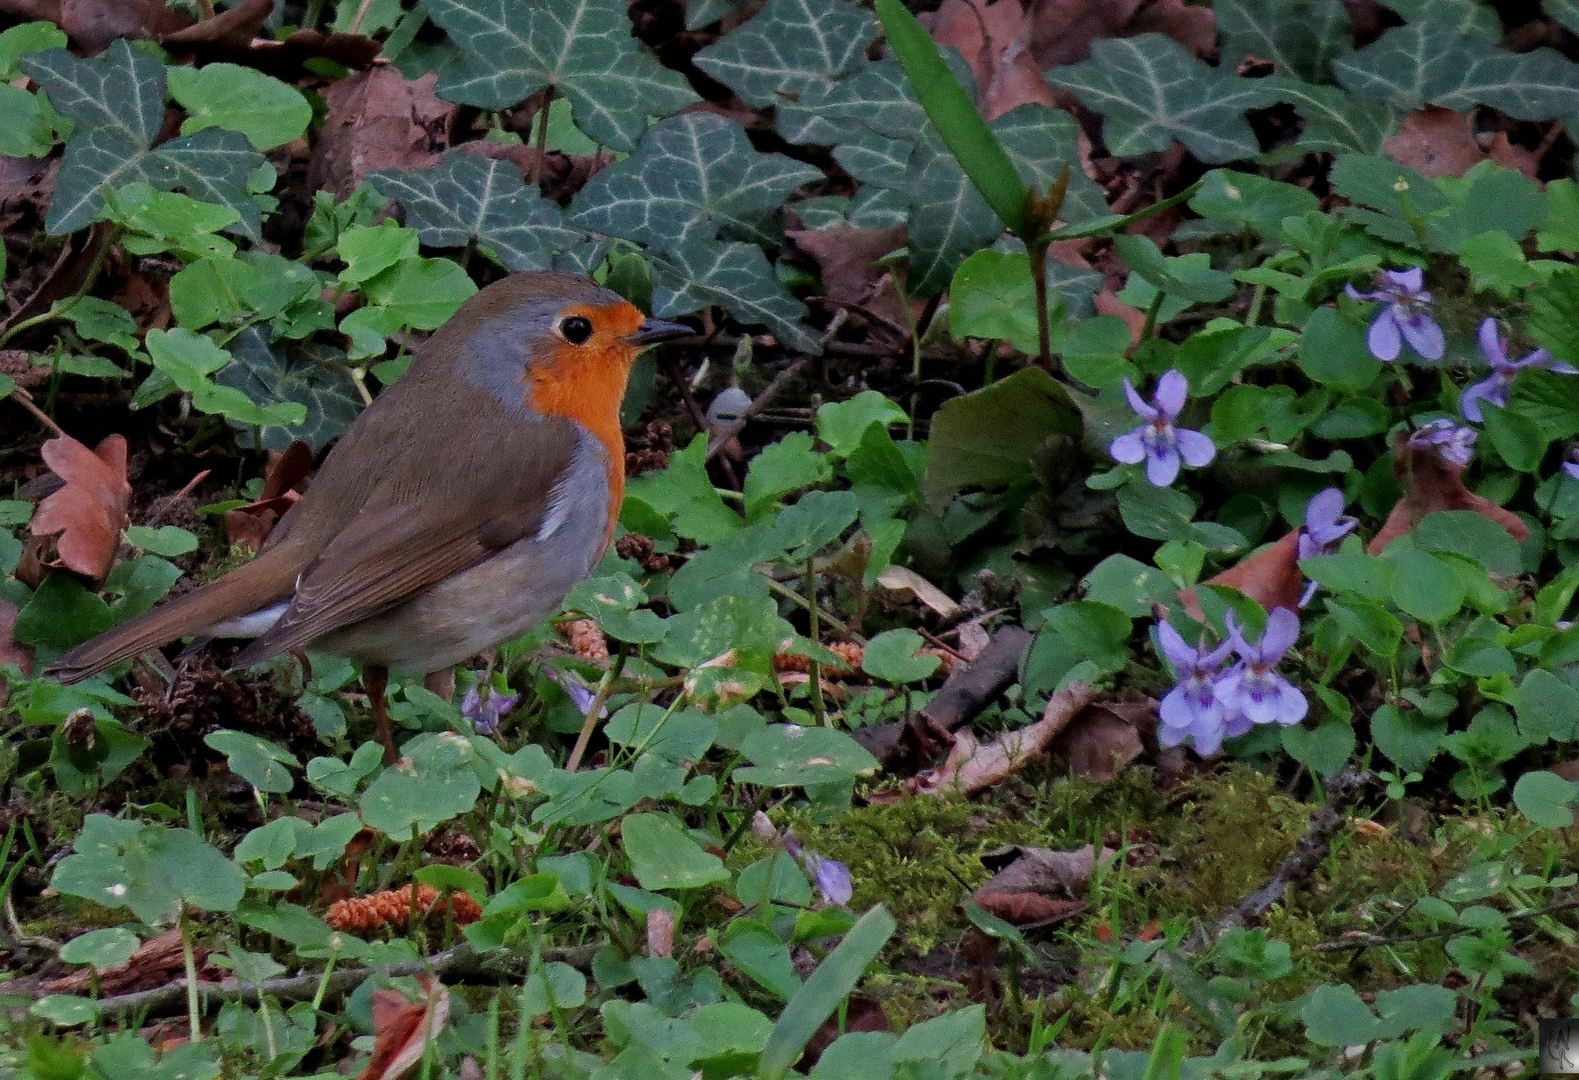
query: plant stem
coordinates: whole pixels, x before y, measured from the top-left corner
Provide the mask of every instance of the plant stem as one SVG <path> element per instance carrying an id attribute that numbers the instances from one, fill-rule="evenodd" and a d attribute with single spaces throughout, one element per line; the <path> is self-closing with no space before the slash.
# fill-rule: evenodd
<path id="1" fill-rule="evenodd" d="M 1145 320 L 1139 337 L 1142 343 L 1150 339 L 1154 336 L 1156 324 L 1165 295 L 1164 291 L 1158 290 L 1154 296 L 1146 311 Z"/>
<path id="2" fill-rule="evenodd" d="M 349 33 L 354 34 L 359 33 L 362 24 L 374 0 L 362 0 L 349 27 Z"/>
<path id="3" fill-rule="evenodd" d="M 544 89 L 544 102 L 536 118 L 537 124 L 534 142 L 536 154 L 533 164 L 533 174 L 531 182 L 541 187 L 546 165 L 546 146 L 551 105 L 554 99 L 554 92 L 552 86 Z"/>
<path id="4" fill-rule="evenodd" d="M 83 299 L 96 282 L 110 249 L 119 238 L 120 228 L 115 228 L 109 232 L 95 254 L 82 283 L 73 295 L 47 311 L 23 320 L 0 333 L 0 349 L 21 332 L 34 326 L 61 318 Z"/>
<path id="5" fill-rule="evenodd" d="M 179 918 L 181 936 L 182 952 L 186 981 L 186 990 L 190 1027 L 190 1041 L 197 1044 L 202 1039 L 196 965 L 187 910 L 183 901 Z"/>
<path id="6" fill-rule="evenodd" d="M 611 693 L 614 681 L 623 669 L 627 655 L 626 647 L 622 642 L 615 662 L 601 679 L 593 700 L 588 709 L 584 723 L 566 765 L 566 772 L 576 772 L 598 721 L 599 716 Z"/>
<path id="7" fill-rule="evenodd" d="M 808 636 L 814 645 L 820 645 L 820 610 L 816 595 L 817 581 L 814 556 L 809 556 L 806 561 L 805 578 L 805 587 L 808 603 Z M 818 726 L 828 726 L 829 722 L 821 689 L 821 663 L 816 657 L 810 657 L 809 664 L 811 703 Z"/>
<path id="8" fill-rule="evenodd" d="M 317 989 L 311 1001 L 311 1008 L 314 1013 L 320 1011 L 330 983 L 330 978 L 335 968 L 339 950 L 332 944 L 330 954 Z M 262 992 L 261 983 L 258 988 L 260 995 Z"/>
<path id="9" fill-rule="evenodd" d="M 1037 362 L 1043 369 L 1053 373 L 1054 369 L 1050 345 L 1050 317 L 1048 309 L 1048 296 L 1046 270 L 1047 244 L 1038 240 L 1027 246 L 1035 295 L 1039 351 Z"/>

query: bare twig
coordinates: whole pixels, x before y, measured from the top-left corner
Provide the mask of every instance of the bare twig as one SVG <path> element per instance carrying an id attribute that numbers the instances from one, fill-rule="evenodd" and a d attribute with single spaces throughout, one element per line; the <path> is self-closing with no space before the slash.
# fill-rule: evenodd
<path id="1" fill-rule="evenodd" d="M 1400 944 L 1446 937 L 1465 932 L 1466 928 L 1459 924 L 1435 930 L 1401 935 L 1363 935 L 1347 940 L 1317 943 L 1311 948 L 1316 952 L 1337 952 L 1349 950 L 1360 950 L 1376 947 L 1389 947 Z M 1573 897 L 1539 909 L 1506 914 L 1505 919 L 1510 922 L 1534 919 L 1579 907 L 1579 897 Z"/>
<path id="2" fill-rule="evenodd" d="M 743 410 L 738 418 L 727 426 L 719 429 L 713 436 L 708 448 L 707 459 L 710 460 L 720 452 L 725 445 L 743 431 L 750 419 L 774 399 L 784 388 L 814 358 L 805 354 L 782 370 L 764 390 Z"/>
<path id="3" fill-rule="evenodd" d="M 27 391 L 19 387 L 11 391 L 10 397 L 32 414 L 42 423 L 60 437 L 64 437 L 67 435 L 54 419 L 50 417 L 34 403 Z"/>

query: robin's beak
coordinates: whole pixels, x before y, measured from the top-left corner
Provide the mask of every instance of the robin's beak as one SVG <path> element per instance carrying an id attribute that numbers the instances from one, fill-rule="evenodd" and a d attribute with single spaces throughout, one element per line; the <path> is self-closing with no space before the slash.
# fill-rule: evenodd
<path id="1" fill-rule="evenodd" d="M 650 318 L 643 321 L 635 332 L 625 338 L 626 343 L 638 347 L 644 347 L 668 340 L 697 333 L 694 329 L 683 324 Z"/>

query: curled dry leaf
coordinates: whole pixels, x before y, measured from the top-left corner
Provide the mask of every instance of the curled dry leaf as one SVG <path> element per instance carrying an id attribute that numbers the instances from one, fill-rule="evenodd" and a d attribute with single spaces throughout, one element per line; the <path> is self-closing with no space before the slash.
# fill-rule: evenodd
<path id="1" fill-rule="evenodd" d="M 377 67 L 331 84 L 323 92 L 329 110 L 309 167 L 308 184 L 312 188 L 332 191 L 340 199 L 352 193 L 369 173 L 382 169 L 421 169 L 438 163 L 440 153 L 449 147 L 458 107 L 434 95 L 437 73 L 430 73 L 417 80 L 408 80 L 394 67 Z"/>
<path id="2" fill-rule="evenodd" d="M 450 1010 L 450 993 L 433 975 L 423 974 L 416 977 L 426 992 L 425 1000 L 414 1003 L 392 989 L 374 990 L 372 1007 L 375 1042 L 371 1061 L 357 1080 L 397 1080 L 406 1075 L 422 1061 L 428 1044 L 444 1029 Z"/>
<path id="3" fill-rule="evenodd" d="M 954 735 L 954 744 L 942 767 L 920 773 L 908 783 L 912 792 L 940 797 L 972 794 L 1000 781 L 1025 766 L 1035 755 L 1044 751 L 1052 741 L 1091 700 L 1091 690 L 1083 684 L 1073 683 L 1052 695 L 1040 720 L 1017 730 L 1005 733 L 991 743 L 980 745 L 968 729 Z"/>
<path id="4" fill-rule="evenodd" d="M 823 230 L 789 230 L 785 233 L 799 248 L 814 259 L 819 266 L 824 294 L 831 300 L 843 305 L 856 305 L 898 325 L 904 325 L 902 303 L 888 270 L 876 265 L 876 261 L 907 243 L 907 229 L 903 226 L 882 230 L 866 229 L 849 226 Z"/>
<path id="5" fill-rule="evenodd" d="M 674 913 L 668 909 L 659 907 L 648 911 L 646 924 L 648 956 L 652 958 L 667 958 L 673 956 L 674 925 L 675 927 Z"/>
<path id="6" fill-rule="evenodd" d="M 940 589 L 914 570 L 892 564 L 877 577 L 877 583 L 887 589 L 912 592 L 917 599 L 945 620 L 953 618 L 960 607 Z"/>
<path id="7" fill-rule="evenodd" d="M 1140 755 L 1143 749 L 1139 734 L 1140 722 L 1144 722 L 1150 731 L 1158 724 L 1157 703 L 1148 699 L 1149 705 L 1136 703 L 1094 703 L 1079 712 L 1053 742 L 1053 747 L 1067 755 L 1071 770 L 1076 774 L 1104 782 L 1113 779 L 1119 770 Z"/>
<path id="8" fill-rule="evenodd" d="M 44 442 L 40 455 L 48 466 L 64 482 L 61 488 L 41 501 L 29 528 L 34 537 L 56 536 L 57 562 L 52 564 L 75 572 L 101 582 L 111 567 L 127 518 L 131 489 L 126 476 L 127 444 L 123 436 L 117 434 L 106 437 L 93 451 L 67 435 Z"/>
<path id="9" fill-rule="evenodd" d="M 1037 927 L 1059 922 L 1084 912 L 1088 908 L 1084 902 L 1075 900 L 1055 900 L 1034 892 L 989 891 L 984 889 L 976 894 L 975 900 L 982 909 L 1019 927 Z"/>
<path id="10" fill-rule="evenodd" d="M 931 34 L 939 44 L 954 46 L 971 66 L 977 89 L 978 106 L 989 121 L 1024 103 L 1037 103 L 1052 106 L 1057 104 L 1053 91 L 1042 76 L 1031 51 L 1032 19 L 1020 0 L 998 0 L 993 4 L 983 0 L 946 0 L 931 17 Z"/>
<path id="11" fill-rule="evenodd" d="M 295 440 L 282 452 L 271 455 L 263 487 L 257 500 L 247 506 L 227 511 L 224 518 L 228 541 L 258 551 L 277 522 L 301 496 L 301 485 L 311 471 L 313 461 L 310 446 L 301 440 Z"/>
<path id="12" fill-rule="evenodd" d="M 1407 484 L 1405 493 L 1392 510 L 1383 527 L 1368 545 L 1369 554 L 1378 555 L 1395 540 L 1412 530 L 1416 524 L 1431 513 L 1447 510 L 1467 510 L 1479 513 L 1500 525 L 1520 543 L 1528 539 L 1529 529 L 1516 515 L 1485 498 L 1469 491 L 1462 481 L 1465 466 L 1448 461 L 1432 446 L 1410 446 L 1408 433 L 1400 433 L 1394 445 L 1397 456 L 1393 472 Z"/>
<path id="13" fill-rule="evenodd" d="M 1254 599 L 1268 612 L 1280 606 L 1296 611 L 1305 585 L 1305 578 L 1298 565 L 1298 548 L 1299 530 L 1293 530 L 1276 542 L 1256 551 L 1240 562 L 1209 579 L 1206 583 L 1231 587 Z M 1179 597 L 1187 612 L 1198 621 L 1204 621 L 1204 616 L 1199 606 L 1195 588 L 1180 591 Z"/>

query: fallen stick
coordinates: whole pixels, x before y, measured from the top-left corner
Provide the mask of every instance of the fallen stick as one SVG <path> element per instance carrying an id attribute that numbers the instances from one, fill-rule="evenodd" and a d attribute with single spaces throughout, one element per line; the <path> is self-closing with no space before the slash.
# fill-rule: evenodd
<path id="1" fill-rule="evenodd" d="M 1327 782 L 1326 800 L 1322 806 L 1311 813 L 1309 824 L 1290 854 L 1284 858 L 1266 884 L 1247 897 L 1219 921 L 1215 933 L 1220 934 L 1229 929 L 1257 919 L 1284 898 L 1290 886 L 1308 879 L 1330 852 L 1332 840 L 1345 823 L 1345 812 L 1357 802 L 1374 775 L 1349 764 Z"/>
<path id="2" fill-rule="evenodd" d="M 991 743 L 980 745 L 969 731 L 955 735 L 954 747 L 942 767 L 919 774 L 908 785 L 913 793 L 938 796 L 968 795 L 998 782 L 1019 769 L 1046 747 L 1091 700 L 1092 690 L 1082 683 L 1072 683 L 1051 695 L 1041 720 L 1002 735 Z"/>

